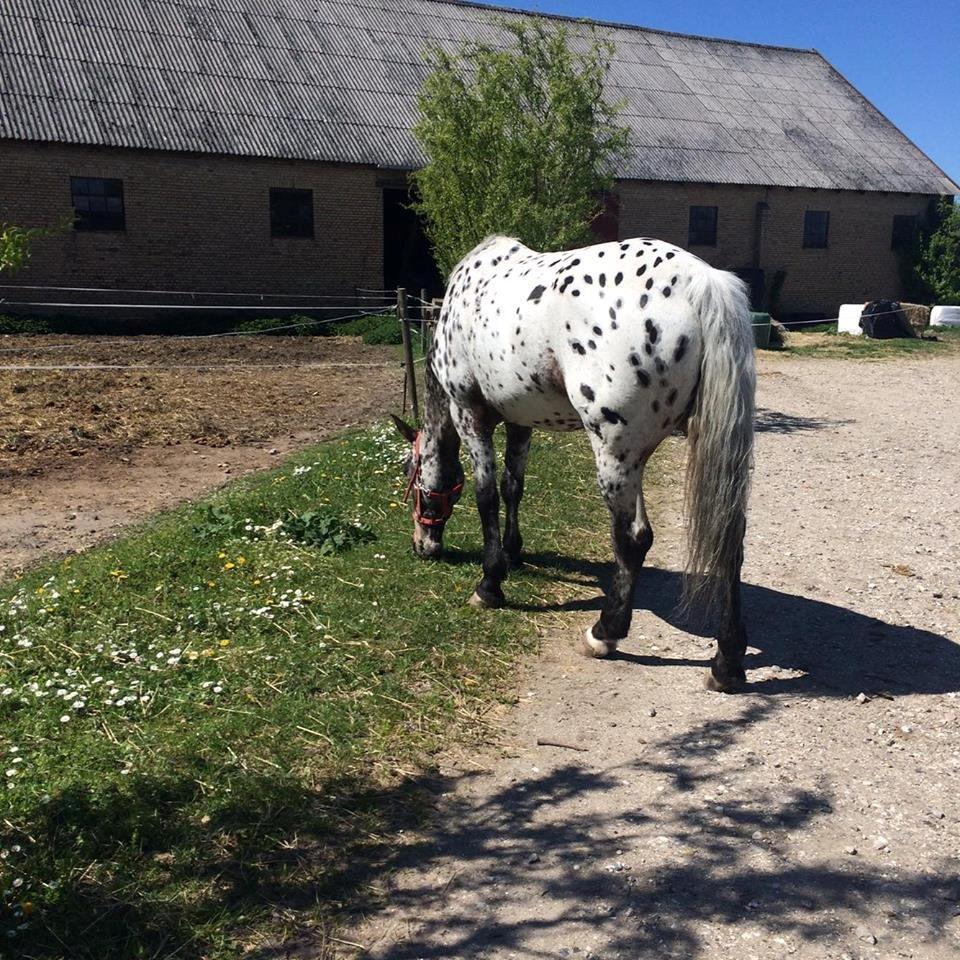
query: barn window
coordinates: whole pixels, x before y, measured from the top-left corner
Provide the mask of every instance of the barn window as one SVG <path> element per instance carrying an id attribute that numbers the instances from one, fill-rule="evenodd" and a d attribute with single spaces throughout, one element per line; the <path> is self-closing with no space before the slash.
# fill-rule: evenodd
<path id="1" fill-rule="evenodd" d="M 829 212 L 808 210 L 805 214 L 804 222 L 803 243 L 804 248 L 828 248 Z"/>
<path id="2" fill-rule="evenodd" d="M 891 249 L 898 252 L 906 252 L 912 249 L 918 236 L 919 230 L 919 218 L 915 215 L 894 215 L 893 220 L 891 240 Z"/>
<path id="3" fill-rule="evenodd" d="M 91 177 L 71 177 L 71 195 L 74 212 L 74 229 L 80 231 L 121 231 L 125 229 L 125 217 L 123 187 L 123 181 L 118 179 Z"/>
<path id="4" fill-rule="evenodd" d="M 717 240 L 717 232 L 718 210 L 717 206 L 691 206 L 689 212 L 689 245 L 716 246 Z"/>
<path id="5" fill-rule="evenodd" d="M 269 188 L 271 235 L 275 237 L 306 237 L 310 238 L 314 237 L 313 191 L 309 189 L 277 188 Z"/>

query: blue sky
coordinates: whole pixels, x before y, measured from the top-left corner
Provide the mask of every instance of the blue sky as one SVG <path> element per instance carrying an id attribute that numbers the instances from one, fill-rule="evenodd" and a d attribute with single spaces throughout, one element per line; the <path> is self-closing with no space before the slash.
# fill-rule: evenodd
<path id="1" fill-rule="evenodd" d="M 531 10 L 634 24 L 652 28 L 738 40 L 816 49 L 882 112 L 956 181 L 960 181 L 960 0 L 898 0 L 809 2 L 768 0 L 658 2 L 619 0 L 498 0 L 505 5 Z"/>

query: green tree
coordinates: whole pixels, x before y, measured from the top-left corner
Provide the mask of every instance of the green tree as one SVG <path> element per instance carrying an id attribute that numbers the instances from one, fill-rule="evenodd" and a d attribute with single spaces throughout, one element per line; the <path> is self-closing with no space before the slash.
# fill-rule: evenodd
<path id="1" fill-rule="evenodd" d="M 922 245 L 917 272 L 924 285 L 930 292 L 934 301 L 943 304 L 960 304 L 960 207 L 950 200 L 943 199 L 938 210 L 938 225 Z"/>
<path id="2" fill-rule="evenodd" d="M 0 273 L 14 273 L 22 267 L 29 258 L 31 241 L 42 231 L 34 229 L 27 229 L 8 224 L 0 223 Z"/>
<path id="3" fill-rule="evenodd" d="M 612 186 L 613 163 L 629 149 L 629 133 L 615 122 L 623 106 L 606 101 L 603 87 L 615 47 L 594 32 L 576 33 L 530 21 L 499 22 L 511 42 L 507 47 L 469 41 L 452 54 L 435 47 L 426 52 L 431 71 L 418 96 L 420 116 L 412 130 L 427 157 L 427 164 L 413 175 L 417 200 L 413 205 L 424 220 L 439 268 L 448 274 L 459 259 L 486 236 L 495 233 L 515 236 L 535 249 L 561 249 L 589 239 L 589 223 L 599 214 L 602 194 Z"/>

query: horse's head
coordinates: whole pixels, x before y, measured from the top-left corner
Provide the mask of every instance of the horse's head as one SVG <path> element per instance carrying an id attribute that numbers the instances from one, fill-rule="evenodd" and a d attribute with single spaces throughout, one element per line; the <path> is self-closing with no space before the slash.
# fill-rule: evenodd
<path id="1" fill-rule="evenodd" d="M 436 559 L 442 552 L 443 528 L 462 492 L 465 477 L 457 455 L 459 443 L 444 445 L 438 435 L 426 425 L 418 431 L 397 417 L 392 416 L 398 431 L 410 443 L 410 450 L 404 464 L 404 472 L 407 479 L 405 498 L 411 501 L 414 524 L 413 539 L 413 551 L 423 559 Z"/>

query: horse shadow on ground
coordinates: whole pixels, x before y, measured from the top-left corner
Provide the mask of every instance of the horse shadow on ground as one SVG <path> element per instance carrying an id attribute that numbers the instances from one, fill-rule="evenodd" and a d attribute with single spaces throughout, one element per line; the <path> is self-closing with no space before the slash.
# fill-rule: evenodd
<path id="1" fill-rule="evenodd" d="M 845 425 L 855 422 L 849 419 L 834 419 L 797 416 L 760 407 L 756 409 L 755 424 L 755 430 L 759 433 L 768 433 L 783 434 L 816 430 Z"/>
<path id="2" fill-rule="evenodd" d="M 960 883 L 955 864 L 937 863 L 924 873 L 825 854 L 815 860 L 795 857 L 790 844 L 833 810 L 832 790 L 823 782 L 815 789 L 792 787 L 760 764 L 756 778 L 722 803 L 695 789 L 715 785 L 718 765 L 730 751 L 741 752 L 744 731 L 775 719 L 779 709 L 775 700 L 750 700 L 732 718 L 708 720 L 649 744 L 643 756 L 626 764 L 598 769 L 572 762 L 544 772 L 533 771 L 490 792 L 469 782 L 478 774 L 436 779 L 426 787 L 439 798 L 431 828 L 380 865 L 381 878 L 404 868 L 403 880 L 385 895 L 391 911 L 361 955 L 390 960 L 497 957 L 696 958 L 720 935 L 739 944 L 738 922 L 761 931 L 765 941 L 780 937 L 785 947 L 819 941 L 825 957 L 847 949 L 858 955 L 856 925 L 868 922 L 882 940 L 948 944 L 948 924 L 960 900 Z M 624 794 L 624 777 L 658 775 L 666 784 L 655 802 L 642 809 L 631 803 L 613 810 L 608 794 Z M 257 960 L 313 956 L 309 936 L 301 942 L 254 951 Z M 355 860 L 342 889 L 369 892 L 372 876 Z M 360 904 L 357 917 L 377 908 L 376 898 Z"/>
<path id="3" fill-rule="evenodd" d="M 766 679 L 748 684 L 747 691 L 756 694 L 800 693 L 831 696 L 933 694 L 960 691 L 960 645 L 939 633 L 892 623 L 831 603 L 754 584 L 743 583 L 743 605 L 750 650 L 745 661 L 747 671 L 774 666 L 803 673 L 798 676 Z M 682 575 L 677 572 L 648 567 L 641 572 L 634 598 L 634 611 L 646 610 L 673 627 L 705 638 L 715 636 L 708 623 L 690 621 L 678 613 Z M 554 552 L 529 556 L 530 564 L 553 570 L 567 582 L 583 585 L 593 582 L 599 587 L 609 575 L 609 565 L 572 560 Z M 634 651 L 635 641 L 628 638 L 617 656 L 646 666 L 671 665 L 708 665 L 712 650 L 706 652 L 703 660 L 677 659 Z M 603 603 L 600 594 L 591 598 L 558 603 L 516 605 L 527 612 L 599 611 Z"/>

